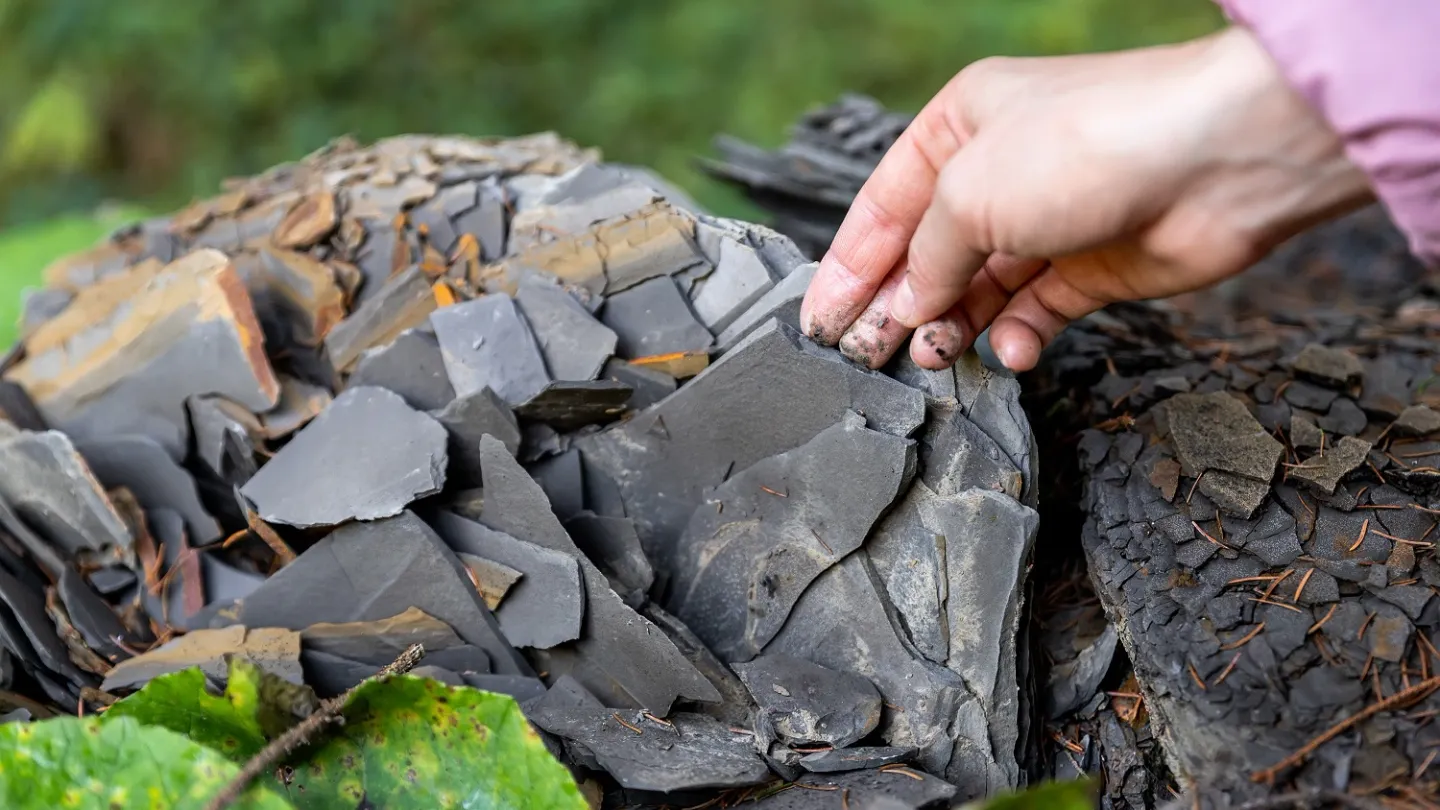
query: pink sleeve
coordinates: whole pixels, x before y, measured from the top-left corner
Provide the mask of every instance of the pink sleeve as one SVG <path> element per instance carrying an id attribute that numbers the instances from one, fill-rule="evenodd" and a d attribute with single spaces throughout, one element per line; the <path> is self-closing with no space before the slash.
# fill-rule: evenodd
<path id="1" fill-rule="evenodd" d="M 1372 186 L 1417 255 L 1431 265 L 1440 264 L 1440 0 L 1216 0 L 1233 21 L 1253 31 L 1292 85 L 1321 113 L 1345 142 L 1347 155 L 1370 176 Z"/>

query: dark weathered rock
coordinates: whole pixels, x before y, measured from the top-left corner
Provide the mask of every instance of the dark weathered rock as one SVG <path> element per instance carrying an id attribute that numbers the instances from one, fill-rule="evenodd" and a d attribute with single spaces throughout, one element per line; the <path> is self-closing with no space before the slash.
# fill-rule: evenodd
<path id="1" fill-rule="evenodd" d="M 487 653 L 494 673 L 531 675 L 531 669 L 507 641 L 453 553 L 425 523 L 407 511 L 397 516 L 373 522 L 353 522 L 339 528 L 282 569 L 240 604 L 238 621 L 251 627 L 283 627 L 299 631 L 318 622 L 341 623 L 384 620 L 413 607 L 450 625 L 462 639 Z"/>
<path id="2" fill-rule="evenodd" d="M 505 636 L 513 646 L 523 648 L 549 648 L 580 637 L 584 610 L 585 596 L 576 559 L 569 554 L 517 539 L 507 534 L 447 512 L 441 512 L 434 521 L 434 528 L 454 551 L 492 560 L 521 573 L 522 578 L 511 586 L 495 615 Z"/>
<path id="3" fill-rule="evenodd" d="M 263 435 L 270 439 L 282 439 L 301 429 L 331 405 L 333 397 L 329 389 L 292 377 L 281 375 L 281 394 L 275 408 L 259 415 Z"/>
<path id="4" fill-rule="evenodd" d="M 173 510 L 184 518 L 192 545 L 203 545 L 221 539 L 223 532 L 216 520 L 206 511 L 193 478 L 165 452 L 157 442 L 145 436 L 120 436 L 112 438 L 88 440 L 79 444 L 78 449 L 99 481 L 108 489 L 126 487 L 146 510 L 165 508 Z"/>
<path id="5" fill-rule="evenodd" d="M 1104 630 L 1073 658 L 1058 664 L 1051 669 L 1045 695 L 1045 710 L 1048 717 L 1054 721 L 1077 709 L 1096 695 L 1102 681 L 1112 665 L 1118 643 L 1118 635 L 1114 626 L 1107 623 Z"/>
<path id="6" fill-rule="evenodd" d="M 1349 436 L 1343 436 L 1339 440 L 1290 470 L 1291 476 L 1312 485 L 1316 490 L 1326 494 L 1333 493 L 1341 478 L 1365 463 L 1372 445 L 1366 441 Z"/>
<path id="7" fill-rule="evenodd" d="M 540 392 L 514 408 L 516 413 L 521 419 L 543 422 L 558 430 L 569 431 L 593 424 L 613 421 L 624 413 L 632 392 L 628 385 L 611 380 L 591 381 L 560 381 L 549 382 Z"/>
<path id="8" fill-rule="evenodd" d="M 1332 404 L 1327 414 L 1318 420 L 1318 426 L 1328 432 L 1344 436 L 1356 436 L 1365 430 L 1368 421 L 1366 415 L 1354 401 L 1346 397 L 1336 398 Z"/>
<path id="9" fill-rule="evenodd" d="M 1426 405 L 1414 405 L 1406 408 L 1394 421 L 1391 428 L 1392 432 L 1400 436 L 1427 436 L 1440 430 L 1440 414 Z"/>
<path id="10" fill-rule="evenodd" d="M 100 563 L 121 561 L 129 557 L 133 540 L 131 534 L 69 438 L 56 430 L 38 433 L 22 433 L 9 439 L 0 439 L 0 498 L 50 543 L 67 556 L 88 556 Z"/>
<path id="11" fill-rule="evenodd" d="M 865 418 L 852 411 L 801 447 L 758 462 L 716 487 L 696 510 L 674 551 L 673 577 L 667 606 L 724 660 L 749 660 L 775 636 L 804 589 L 831 564 L 860 547 L 874 522 L 896 497 L 914 466 L 914 442 L 865 428 Z"/>
<path id="12" fill-rule="evenodd" d="M 1289 434 L 1291 443 L 1298 449 L 1312 449 L 1319 448 L 1324 440 L 1322 430 L 1312 421 L 1295 413 L 1291 418 Z"/>
<path id="13" fill-rule="evenodd" d="M 833 810 L 837 805 L 836 793 L 841 795 L 852 810 L 936 810 L 949 806 L 959 792 L 956 787 L 942 779 L 914 770 L 903 768 L 895 769 L 854 771 L 845 773 L 808 775 L 797 780 L 799 784 L 811 787 L 781 791 L 754 803 L 756 810 Z"/>
<path id="14" fill-rule="evenodd" d="M 438 306 L 429 280 L 417 265 L 391 277 L 387 271 L 378 279 L 368 279 L 362 293 L 362 300 L 353 312 L 330 331 L 325 340 L 325 351 L 335 370 L 342 373 L 350 370 L 367 349 L 386 345 L 408 330 L 421 326 Z"/>
<path id="15" fill-rule="evenodd" d="M 727 351 L 734 346 L 754 329 L 772 319 L 776 319 L 798 329 L 800 304 L 819 265 L 812 262 L 798 267 L 779 281 L 719 333 L 716 339 L 716 349 L 722 352 Z"/>
<path id="16" fill-rule="evenodd" d="M 250 299 L 229 259 L 215 250 L 199 250 L 165 266 L 138 267 L 81 290 L 70 308 L 26 337 L 27 357 L 4 374 L 6 379 L 23 385 L 49 423 L 77 439 L 103 438 L 126 433 L 145 435 L 159 442 L 176 459 L 184 457 L 189 439 L 184 402 L 192 395 L 221 394 L 258 413 L 273 407 L 279 394 L 279 385 L 263 352 L 260 329 Z"/>
<path id="17" fill-rule="evenodd" d="M 488 437 L 482 440 L 485 500 L 481 521 L 490 528 L 510 534 L 518 539 L 571 555 L 579 560 L 586 600 L 584 625 L 580 639 L 571 645 L 544 652 L 545 668 L 554 676 L 570 674 L 612 707 L 635 705 L 664 717 L 677 698 L 706 702 L 720 699 L 714 687 L 679 653 L 674 644 L 649 622 L 629 608 L 610 587 L 603 574 L 577 548 L 551 510 L 543 492 L 496 439 Z"/>
<path id="18" fill-rule="evenodd" d="M 8 422 L 14 427 L 22 430 L 43 431 L 48 429 L 43 417 L 23 387 L 16 383 L 6 380 L 0 380 L 0 421 Z"/>
<path id="19" fill-rule="evenodd" d="M 1337 391 L 1300 380 L 1295 380 L 1284 386 L 1283 397 L 1286 402 L 1296 407 L 1318 412 L 1326 411 L 1338 397 Z"/>
<path id="20" fill-rule="evenodd" d="M 32 673 L 47 672 L 70 684 L 88 685 L 92 683 L 70 660 L 63 642 L 57 634 L 55 625 L 47 614 L 44 594 L 39 589 L 0 568 L 0 643 L 18 657 L 22 666 Z"/>
<path id="21" fill-rule="evenodd" d="M 814 773 L 830 773 L 865 770 L 901 763 L 913 758 L 916 753 L 915 749 L 888 747 L 855 747 L 808 754 L 799 761 L 800 766 L 807 771 Z"/>
<path id="22" fill-rule="evenodd" d="M 671 375 L 613 357 L 605 366 L 601 373 L 601 378 L 614 380 L 629 386 L 633 390 L 629 403 L 630 407 L 637 409 L 647 408 L 673 393 L 677 387 L 677 380 Z"/>
<path id="23" fill-rule="evenodd" d="M 921 392 L 880 374 L 859 369 L 832 350 L 820 348 L 787 327 L 773 322 L 754 331 L 746 340 L 666 400 L 613 427 L 577 442 L 586 463 L 587 486 L 591 486 L 592 468 L 616 483 L 627 515 L 634 519 L 648 556 L 662 569 L 668 564 L 668 546 L 679 536 L 702 498 L 704 489 L 720 484 L 729 473 L 746 468 L 767 457 L 792 450 L 839 421 L 846 410 L 865 414 L 870 428 L 905 437 L 924 421 L 924 398 Z M 803 400 L 809 407 L 793 407 Z"/>
<path id="24" fill-rule="evenodd" d="M 521 703 L 537 698 L 547 692 L 543 682 L 537 678 L 514 675 L 502 675 L 466 672 L 461 674 L 465 685 L 492 693 L 508 695 Z"/>
<path id="25" fill-rule="evenodd" d="M 666 276 L 649 280 L 623 292 L 608 297 L 600 319 L 618 336 L 617 351 L 620 356 L 631 359 L 682 352 L 704 351 L 713 344 L 713 335 L 699 322 L 673 281 Z"/>
<path id="26" fill-rule="evenodd" d="M 488 387 L 511 406 L 517 406 L 539 393 L 551 381 L 533 332 L 509 296 L 492 294 L 467 302 L 446 307 L 435 312 L 430 319 L 440 346 L 446 370 L 458 397 L 466 397 Z"/>
<path id="27" fill-rule="evenodd" d="M 579 451 L 572 448 L 563 452 L 526 465 L 526 470 L 545 493 L 556 516 L 564 523 L 585 511 L 583 467 Z"/>
<path id="28" fill-rule="evenodd" d="M 747 687 L 761 712 L 757 719 L 764 729 L 772 730 L 782 741 L 792 744 L 827 744 L 841 749 L 862 739 L 878 726 L 881 714 L 881 696 L 873 684 L 863 677 L 849 673 L 833 671 L 805 660 L 782 654 L 761 656 L 746 664 L 737 664 L 732 667 Z"/>
<path id="29" fill-rule="evenodd" d="M 723 240 L 720 246 L 718 260 L 713 271 L 704 278 L 696 282 L 690 293 L 691 302 L 700 321 L 711 333 L 719 334 L 774 286 L 774 281 L 766 264 L 752 247 L 736 240 Z"/>
<path id="30" fill-rule="evenodd" d="M 735 733 L 708 716 L 677 712 L 660 724 L 639 711 L 613 712 L 607 709 L 567 709 L 533 705 L 528 718 L 543 730 L 581 744 L 593 753 L 599 764 L 624 788 L 660 792 L 749 786 L 765 782 L 770 776 L 768 768 L 752 748 L 749 736 Z"/>
<path id="31" fill-rule="evenodd" d="M 348 380 L 348 387 L 373 386 L 387 389 L 401 396 L 410 407 L 416 410 L 433 411 L 445 408 L 456 396 L 447 374 L 435 335 L 418 329 L 411 329 L 403 332 L 388 344 L 370 349 L 361 354 L 355 370 Z"/>
<path id="32" fill-rule="evenodd" d="M 482 474 L 479 451 L 481 437 L 488 435 L 499 439 L 513 456 L 520 450 L 522 438 L 518 420 L 509 406 L 494 392 L 486 388 L 471 394 L 455 398 L 443 410 L 430 413 L 449 433 L 448 454 L 455 479 L 468 484 L 478 484 Z"/>
<path id="33" fill-rule="evenodd" d="M 565 522 L 565 528 L 581 551 L 604 573 L 614 590 L 633 606 L 638 606 L 654 582 L 655 575 L 650 563 L 644 554 L 633 522 L 626 518 L 602 516 L 587 511 L 579 513 Z"/>
<path id="34" fill-rule="evenodd" d="M 192 397 L 187 403 L 194 438 L 196 457 L 223 483 L 230 486 L 242 486 L 257 471 L 256 448 L 261 440 L 262 428 L 258 419 L 238 404 L 221 397 Z"/>
<path id="35" fill-rule="evenodd" d="M 516 294 L 516 301 L 534 332 L 547 369 L 552 379 L 560 381 L 587 381 L 595 378 L 616 349 L 617 337 L 613 330 L 599 321 L 574 297 L 558 286 L 527 278 L 520 286 Z"/>
<path id="36" fill-rule="evenodd" d="M 1360 381 L 1365 370 L 1358 357 L 1347 351 L 1312 343 L 1305 346 L 1296 359 L 1293 367 L 1296 374 L 1305 377 L 1318 383 L 1342 390 Z"/>
<path id="37" fill-rule="evenodd" d="M 1249 517 L 1261 503 L 1284 449 L 1282 445 L 1270 436 L 1238 400 L 1223 391 L 1209 394 L 1183 394 L 1172 397 L 1166 404 L 1166 415 L 1183 473 L 1188 477 L 1200 479 L 1199 489 L 1220 507 L 1241 517 Z"/>
<path id="38" fill-rule="evenodd" d="M 439 492 L 445 481 L 447 434 L 434 419 L 407 406 L 400 396 L 378 387 L 349 388 L 320 416 L 300 432 L 240 490 L 266 521 L 301 527 L 335 525 L 354 519 L 371 520 L 398 515 L 411 501 Z"/>

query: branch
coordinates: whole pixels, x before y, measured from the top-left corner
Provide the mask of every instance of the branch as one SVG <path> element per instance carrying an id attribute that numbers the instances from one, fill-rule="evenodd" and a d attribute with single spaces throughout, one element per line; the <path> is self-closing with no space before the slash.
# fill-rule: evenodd
<path id="1" fill-rule="evenodd" d="M 239 773 L 207 806 L 206 810 L 224 810 L 236 801 L 256 777 L 273 767 L 276 763 L 299 747 L 310 742 L 319 730 L 329 724 L 341 720 L 343 710 L 355 693 L 369 682 L 404 673 L 415 667 L 424 655 L 423 645 L 415 644 L 406 649 L 395 661 L 381 669 L 376 674 L 338 696 L 322 701 L 315 712 L 274 740 L 247 762 Z"/>

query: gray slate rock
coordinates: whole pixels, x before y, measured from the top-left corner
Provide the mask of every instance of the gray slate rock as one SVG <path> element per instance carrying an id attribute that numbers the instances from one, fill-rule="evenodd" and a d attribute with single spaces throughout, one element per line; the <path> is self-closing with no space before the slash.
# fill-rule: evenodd
<path id="1" fill-rule="evenodd" d="M 532 700 L 545 694 L 546 688 L 543 682 L 537 678 L 514 675 L 501 675 L 482 673 L 468 673 L 460 673 L 465 685 L 493 693 L 508 695 L 520 703 Z"/>
<path id="2" fill-rule="evenodd" d="M 586 600 L 585 619 L 580 639 L 571 645 L 535 654 L 552 676 L 570 674 L 612 707 L 637 706 L 663 717 L 677 698 L 706 702 L 720 700 L 715 688 L 687 661 L 665 635 L 623 602 L 594 564 L 585 558 L 553 513 L 543 491 L 496 440 L 487 436 L 481 443 L 484 472 L 485 502 L 481 516 L 483 524 L 523 540 L 579 559 Z"/>
<path id="3" fill-rule="evenodd" d="M 945 558 L 946 537 L 937 527 L 927 526 L 919 506 L 938 497 L 921 479 L 913 483 L 904 497 L 883 518 L 867 540 L 866 549 L 891 603 L 897 612 L 909 640 L 922 655 L 931 661 L 943 665 L 949 656 L 949 633 L 946 606 L 949 585 Z"/>
<path id="4" fill-rule="evenodd" d="M 950 807 L 958 792 L 955 786 L 935 776 L 907 769 L 904 774 L 877 770 L 869 770 L 832 774 L 814 774 L 802 777 L 797 782 L 817 789 L 791 789 L 776 793 L 754 803 L 755 810 L 835 810 L 837 804 L 836 793 L 848 798 L 848 806 L 854 810 L 939 810 Z"/>
<path id="5" fill-rule="evenodd" d="M 645 550 L 658 572 L 669 567 L 672 547 L 701 501 L 706 488 L 720 485 L 732 471 L 744 470 L 762 459 L 797 448 L 839 421 L 846 410 L 865 414 L 870 429 L 907 437 L 924 421 L 924 394 L 900 382 L 853 365 L 834 350 L 819 347 L 790 328 L 772 320 L 666 400 L 604 431 L 576 440 L 586 463 L 587 487 L 596 486 L 603 475 L 617 486 L 625 515 L 635 520 Z M 807 402 L 807 407 L 795 408 L 795 402 Z"/>
<path id="6" fill-rule="evenodd" d="M 1392 432 L 1401 436 L 1427 436 L 1440 430 L 1440 413 L 1424 405 L 1412 405 L 1403 410 L 1392 424 Z"/>
<path id="7" fill-rule="evenodd" d="M 793 656 L 780 654 L 760 656 L 747 664 L 734 664 L 733 668 L 749 691 L 761 712 L 757 720 L 777 735 L 780 740 L 792 744 L 827 744 L 841 749 L 860 740 L 876 728 L 880 722 L 882 703 L 880 693 L 868 679 L 851 673 L 837 672 Z M 852 770 L 867 766 L 857 765 Z"/>
<path id="8" fill-rule="evenodd" d="M 511 587 L 495 614 L 502 632 L 512 645 L 521 648 L 548 648 L 578 638 L 581 632 L 585 597 L 576 559 L 566 553 L 516 539 L 507 534 L 447 512 L 440 512 L 433 523 L 436 530 L 454 552 L 469 554 L 497 562 L 521 573 L 523 577 Z"/>
<path id="9" fill-rule="evenodd" d="M 479 449 L 480 438 L 489 435 L 499 439 L 513 456 L 520 450 L 522 435 L 518 420 L 511 407 L 488 387 L 471 394 L 455 398 L 443 410 L 430 413 L 447 431 L 449 438 L 447 451 L 455 478 L 468 484 L 478 484 L 482 477 Z"/>
<path id="10" fill-rule="evenodd" d="M 713 335 L 698 320 L 672 279 L 664 276 L 651 279 L 607 298 L 600 320 L 618 335 L 618 354 L 627 359 L 680 352 L 707 350 L 713 344 Z"/>
<path id="11" fill-rule="evenodd" d="M 759 784 L 771 777 L 768 768 L 751 746 L 750 737 L 732 732 L 711 717 L 680 712 L 667 718 L 668 726 L 654 721 L 638 711 L 616 713 L 606 709 L 562 709 L 536 705 L 528 716 L 531 722 L 550 733 L 581 744 L 594 754 L 599 764 L 626 789 L 663 792 L 742 787 Z M 638 735 L 631 727 L 641 729 Z"/>
<path id="12" fill-rule="evenodd" d="M 146 511 L 162 508 L 170 509 L 183 516 L 192 545 L 202 546 L 222 538 L 223 532 L 219 524 L 206 510 L 201 500 L 195 481 L 185 469 L 175 462 L 158 442 L 146 436 L 133 435 L 83 441 L 77 448 L 101 484 L 108 489 L 126 487 Z"/>
<path id="13" fill-rule="evenodd" d="M 1119 637 L 1114 625 L 1107 623 L 1100 636 L 1096 638 L 1074 658 L 1052 668 L 1046 688 L 1045 710 L 1048 717 L 1054 721 L 1077 709 L 1096 695 L 1103 679 L 1113 663 Z"/>
<path id="14" fill-rule="evenodd" d="M 452 551 L 424 522 L 408 511 L 392 518 L 371 522 L 355 522 L 344 525 L 301 554 L 242 602 L 238 622 L 250 627 L 283 627 L 300 631 L 318 622 L 340 623 L 383 620 L 413 607 L 450 625 L 462 639 L 487 653 L 493 673 L 533 675 L 531 668 L 502 636 L 497 622 L 481 600 Z"/>
<path id="15" fill-rule="evenodd" d="M 1179 394 L 1166 401 L 1166 416 L 1183 473 L 1187 477 L 1200 479 L 1199 490 L 1223 509 L 1242 518 L 1249 518 L 1263 500 L 1284 449 L 1250 413 L 1238 399 L 1223 391 L 1207 394 Z"/>
<path id="16" fill-rule="evenodd" d="M 799 312 L 801 303 L 818 266 L 814 261 L 795 268 L 793 272 L 785 276 L 728 325 L 716 338 L 716 349 L 721 352 L 728 351 L 753 330 L 773 318 L 799 329 Z"/>
<path id="17" fill-rule="evenodd" d="M 674 393 L 678 386 L 676 379 L 670 375 L 663 372 L 632 364 L 618 358 L 612 358 L 605 366 L 601 373 L 602 378 L 614 380 L 629 386 L 633 391 L 628 405 L 635 409 L 648 408 Z"/>
<path id="18" fill-rule="evenodd" d="M 439 345 L 434 335 L 418 329 L 404 331 L 391 343 L 365 351 L 360 357 L 356 369 L 347 382 L 347 387 L 374 386 L 385 388 L 401 396 L 409 406 L 417 410 L 430 411 L 445 408 L 455 397 L 455 391 L 447 375 Z"/>
<path id="19" fill-rule="evenodd" d="M 537 394 L 515 408 L 516 415 L 525 420 L 542 422 L 560 431 L 569 432 L 591 424 L 614 421 L 626 411 L 633 390 L 627 385 L 613 380 L 587 381 L 570 381 L 558 380 L 548 384 Z"/>
<path id="20" fill-rule="evenodd" d="M 1296 374 L 1320 384 L 1342 390 L 1360 381 L 1364 373 L 1364 368 L 1358 357 L 1346 350 L 1331 348 L 1315 342 L 1305 346 L 1296 359 L 1293 367 Z"/>
<path id="21" fill-rule="evenodd" d="M 617 335 L 611 328 L 601 323 L 574 297 L 558 286 L 538 281 L 529 275 L 518 287 L 516 301 L 534 332 L 547 369 L 552 379 L 559 381 L 586 381 L 594 379 L 617 348 Z"/>
<path id="22" fill-rule="evenodd" d="M 699 319 L 711 332 L 719 334 L 770 290 L 774 285 L 769 269 L 758 253 L 750 246 L 734 240 L 726 239 L 720 245 L 718 261 L 710 274 L 696 282 L 690 293 L 695 312 Z"/>
<path id="23" fill-rule="evenodd" d="M 561 521 L 565 522 L 585 511 L 583 466 L 579 451 L 572 448 L 565 451 L 526 465 L 526 470 L 545 493 L 551 504 L 552 510 Z"/>
<path id="24" fill-rule="evenodd" d="M 895 498 L 913 470 L 915 442 L 865 428 L 865 418 L 852 411 L 799 448 L 765 459 L 738 473 L 713 490 L 696 510 L 676 548 L 673 586 L 667 608 L 681 619 L 724 660 L 743 661 L 753 657 L 776 635 L 803 590 L 830 565 L 861 546 L 876 520 Z"/>
<path id="25" fill-rule="evenodd" d="M 256 447 L 262 433 L 262 428 L 258 419 L 238 404 L 219 396 L 191 397 L 187 405 L 197 457 L 220 481 L 230 486 L 241 486 L 255 474 L 259 466 L 255 459 Z"/>
<path id="26" fill-rule="evenodd" d="M 520 313 L 511 297 L 501 294 L 489 294 L 476 299 L 442 308 L 431 314 L 430 321 L 440 346 L 445 368 L 458 396 L 467 396 L 489 387 L 511 406 L 519 405 L 541 391 L 550 380 L 538 344 L 529 324 Z"/>
<path id="27" fill-rule="evenodd" d="M 814 773 L 831 773 L 866 770 L 904 762 L 913 758 L 916 753 L 915 748 L 883 747 L 854 747 L 814 753 L 804 756 L 799 763 L 805 770 Z"/>
<path id="28" fill-rule="evenodd" d="M 132 539 L 130 532 L 101 489 L 100 485 L 69 438 L 59 431 L 23 432 L 7 440 L 0 439 L 0 498 L 50 544 L 69 557 L 81 554 L 122 558 L 131 553 Z"/>
<path id="29" fill-rule="evenodd" d="M 626 518 L 602 516 L 587 511 L 581 512 L 565 522 L 565 528 L 581 551 L 606 575 L 615 591 L 633 606 L 640 604 L 654 582 L 655 574 L 643 551 L 633 521 Z"/>
<path id="30" fill-rule="evenodd" d="M 372 520 L 397 515 L 416 499 L 435 494 L 445 486 L 447 432 L 432 417 L 409 408 L 400 396 L 382 388 L 360 387 L 346 390 L 320 415 L 291 439 L 240 491 L 267 522 L 303 527 L 337 525 L 353 519 Z"/>

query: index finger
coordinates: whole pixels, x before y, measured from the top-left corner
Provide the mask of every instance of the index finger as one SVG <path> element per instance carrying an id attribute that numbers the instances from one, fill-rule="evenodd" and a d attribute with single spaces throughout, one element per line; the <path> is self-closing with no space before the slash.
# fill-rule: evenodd
<path id="1" fill-rule="evenodd" d="M 959 124 L 957 80 L 952 80 L 920 112 L 892 146 L 859 191 L 810 284 L 801 307 L 801 325 L 808 336 L 827 345 L 834 345 L 873 297 L 879 286 L 906 254 L 909 242 L 932 198 L 940 170 L 960 148 L 966 137 Z"/>

